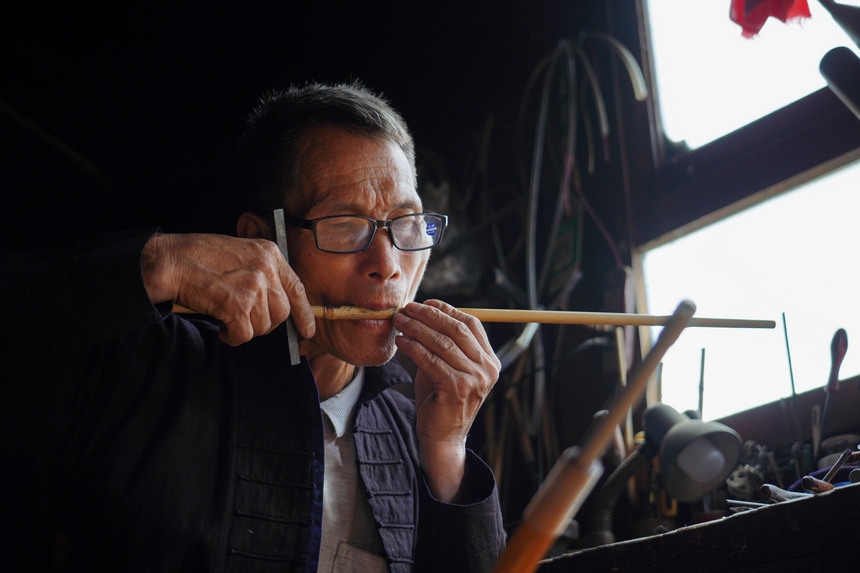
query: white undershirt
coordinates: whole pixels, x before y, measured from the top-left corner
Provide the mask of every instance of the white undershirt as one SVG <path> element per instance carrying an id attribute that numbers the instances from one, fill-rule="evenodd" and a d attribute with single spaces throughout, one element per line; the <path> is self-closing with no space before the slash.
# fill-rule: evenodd
<path id="1" fill-rule="evenodd" d="M 344 573 L 352 572 L 371 573 L 389 571 L 383 548 L 362 483 L 358 478 L 353 431 L 355 408 L 364 383 L 364 368 L 357 368 L 353 380 L 340 392 L 321 403 L 325 434 L 325 475 L 324 479 L 322 535 L 318 571 Z"/>

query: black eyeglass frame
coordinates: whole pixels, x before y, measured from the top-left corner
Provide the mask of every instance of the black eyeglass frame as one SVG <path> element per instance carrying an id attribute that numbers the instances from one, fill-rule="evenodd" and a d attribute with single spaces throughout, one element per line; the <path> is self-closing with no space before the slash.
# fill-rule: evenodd
<path id="1" fill-rule="evenodd" d="M 357 254 L 365 251 L 370 248 L 378 229 L 383 228 L 387 230 L 394 247 L 401 251 L 412 252 L 431 249 L 440 243 L 448 223 L 448 216 L 432 212 L 422 212 L 402 215 L 389 220 L 379 220 L 360 215 L 346 214 L 332 215 L 309 220 L 285 215 L 284 220 L 285 224 L 291 224 L 313 232 L 315 244 L 320 251 L 337 254 Z M 374 224 L 373 229 L 364 248 L 352 251 L 336 251 L 320 247 L 317 234 L 316 226 L 322 220 L 347 217 L 366 220 Z M 438 217 L 441 221 L 438 238 L 434 244 L 428 246 L 416 248 L 405 248 L 398 245 L 395 235 L 391 231 L 391 225 L 395 221 L 409 217 L 415 217 L 421 215 Z"/>

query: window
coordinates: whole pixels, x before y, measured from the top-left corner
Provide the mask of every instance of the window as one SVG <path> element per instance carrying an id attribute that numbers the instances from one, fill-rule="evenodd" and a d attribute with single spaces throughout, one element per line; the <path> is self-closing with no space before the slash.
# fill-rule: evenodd
<path id="1" fill-rule="evenodd" d="M 730 0 L 647 0 L 648 25 L 662 134 L 676 145 L 660 159 L 649 204 L 639 206 L 639 251 L 647 313 L 669 314 L 683 297 L 697 303 L 697 316 L 775 319 L 775 331 L 689 328 L 666 355 L 662 371 L 662 399 L 679 410 L 697 408 L 700 371 L 704 349 L 704 419 L 714 419 L 791 395 L 791 380 L 781 313 L 785 314 L 796 392 L 825 386 L 830 368 L 830 342 L 837 328 L 846 328 L 850 346 L 840 371 L 841 379 L 860 373 L 860 349 L 851 346 L 852 337 L 860 342 L 860 308 L 855 291 L 860 269 L 850 258 L 860 249 L 860 236 L 851 232 L 860 206 L 860 122 L 829 93 L 817 65 L 826 51 L 840 45 L 857 49 L 818 2 L 810 1 L 811 20 L 787 24 L 770 19 L 756 39 L 746 40 L 728 16 Z"/>
<path id="2" fill-rule="evenodd" d="M 695 149 L 827 85 L 817 67 L 825 53 L 836 46 L 856 47 L 822 6 L 815 0 L 809 2 L 811 18 L 786 24 L 770 18 L 756 38 L 742 38 L 740 27 L 729 19 L 730 0 L 648 0 L 648 8 L 656 81 L 658 88 L 663 129 L 669 139 Z"/>
<path id="3" fill-rule="evenodd" d="M 681 299 L 689 299 L 697 304 L 696 316 L 771 319 L 777 322 L 776 330 L 699 328 L 688 328 L 666 354 L 662 369 L 662 400 L 679 410 L 697 409 L 702 352 L 704 348 L 704 381 L 703 418 L 714 419 L 791 395 L 791 372 L 798 393 L 826 385 L 830 369 L 830 342 L 838 327 L 848 332 L 849 349 L 839 371 L 842 378 L 860 373 L 860 304 L 858 293 L 860 238 L 857 229 L 860 206 L 860 161 L 672 242 L 647 251 L 642 261 L 649 313 L 670 314 Z M 788 333 L 792 370 L 789 366 L 784 331 Z"/>

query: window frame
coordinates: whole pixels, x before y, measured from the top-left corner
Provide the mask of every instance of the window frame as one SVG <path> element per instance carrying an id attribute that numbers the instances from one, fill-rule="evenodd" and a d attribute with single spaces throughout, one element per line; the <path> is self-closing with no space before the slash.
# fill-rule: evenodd
<path id="1" fill-rule="evenodd" d="M 692 150 L 677 147 L 664 135 L 660 114 L 659 93 L 656 89 L 646 0 L 610 0 L 607 11 L 609 32 L 633 51 L 639 61 L 650 95 L 643 105 L 633 104 L 632 92 L 623 67 L 613 63 L 615 106 L 621 136 L 619 141 L 625 201 L 624 206 L 632 269 L 636 280 L 636 305 L 640 312 L 648 312 L 643 283 L 642 258 L 647 250 L 687 234 L 852 162 L 860 157 L 860 120 L 827 86 L 707 144 Z M 650 328 L 644 327 L 638 331 L 640 351 L 643 356 L 651 345 Z M 646 389 L 646 404 L 659 400 L 660 390 L 655 380 Z"/>
<path id="2" fill-rule="evenodd" d="M 646 0 L 613 0 L 610 22 L 611 32 L 628 46 L 636 47 L 649 92 L 644 110 L 621 104 L 617 112 L 627 126 L 629 201 L 628 211 L 631 247 L 637 252 L 686 233 L 846 164 L 860 157 L 860 120 L 829 88 L 825 87 L 701 147 L 690 150 L 674 147 L 663 132 L 650 38 Z M 622 92 L 620 101 L 630 101 Z M 623 81 L 615 84 L 623 89 Z"/>

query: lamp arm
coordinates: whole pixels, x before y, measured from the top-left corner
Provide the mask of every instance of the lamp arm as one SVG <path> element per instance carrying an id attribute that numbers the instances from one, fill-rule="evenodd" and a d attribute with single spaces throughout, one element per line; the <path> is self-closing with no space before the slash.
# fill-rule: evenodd
<path id="1" fill-rule="evenodd" d="M 616 505 L 629 479 L 640 469 L 646 465 L 657 454 L 657 448 L 646 440 L 639 444 L 629 456 L 619 464 L 606 480 L 599 491 L 589 525 L 588 537 L 591 541 L 590 546 L 606 545 L 615 542 L 615 537 L 613 531 L 613 521 Z"/>

